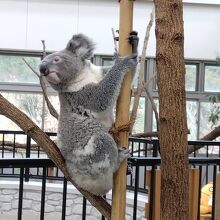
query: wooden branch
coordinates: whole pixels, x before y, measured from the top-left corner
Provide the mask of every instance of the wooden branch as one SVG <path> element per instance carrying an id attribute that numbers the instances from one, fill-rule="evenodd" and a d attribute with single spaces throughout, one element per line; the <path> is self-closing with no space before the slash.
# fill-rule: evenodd
<path id="1" fill-rule="evenodd" d="M 90 193 L 79 188 L 75 183 L 73 178 L 69 174 L 65 165 L 65 161 L 56 145 L 55 144 L 33 121 L 22 112 L 9 102 L 1 95 L 0 96 L 0 113 L 10 119 L 15 123 L 28 135 L 46 152 L 48 156 L 56 165 L 63 173 L 66 178 L 74 185 L 75 185 L 78 190 L 88 199 L 90 203 L 100 211 L 106 218 L 110 220 L 111 216 L 111 207 L 102 197 L 98 196 L 96 196 Z"/>
<path id="2" fill-rule="evenodd" d="M 144 43 L 142 51 L 141 59 L 140 64 L 140 69 L 138 77 L 138 83 L 137 90 L 135 94 L 133 106 L 132 111 L 130 117 L 130 121 L 131 125 L 130 130 L 132 131 L 137 115 L 137 113 L 139 102 L 140 97 L 143 90 L 144 75 L 145 69 L 145 62 L 146 52 L 150 35 L 150 31 L 153 24 L 154 18 L 154 9 L 153 9 L 150 16 L 150 20 L 147 26 L 146 32 L 145 35 Z"/>
<path id="3" fill-rule="evenodd" d="M 215 139 L 220 136 L 220 126 L 217 127 L 213 130 L 201 138 L 200 140 L 210 141 Z M 188 148 L 188 154 L 190 154 L 204 147 L 205 146 L 197 145 L 189 145 Z"/>

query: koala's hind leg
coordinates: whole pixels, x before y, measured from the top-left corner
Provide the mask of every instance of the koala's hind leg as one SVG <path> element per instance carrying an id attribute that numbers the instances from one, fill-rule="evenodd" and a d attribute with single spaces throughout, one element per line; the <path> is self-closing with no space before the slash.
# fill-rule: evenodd
<path id="1" fill-rule="evenodd" d="M 120 163 L 125 159 L 129 158 L 130 156 L 130 150 L 127 148 L 119 148 L 118 151 L 118 155 L 119 163 Z"/>

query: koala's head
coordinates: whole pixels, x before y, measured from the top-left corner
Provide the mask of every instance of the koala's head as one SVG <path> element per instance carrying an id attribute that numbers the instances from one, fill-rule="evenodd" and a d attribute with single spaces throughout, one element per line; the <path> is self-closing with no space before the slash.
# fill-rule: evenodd
<path id="1" fill-rule="evenodd" d="M 60 90 L 64 88 L 69 83 L 74 81 L 80 73 L 86 63 L 85 60 L 91 58 L 93 54 L 94 46 L 93 42 L 88 38 L 81 34 L 73 35 L 73 36 L 68 43 L 65 49 L 58 52 L 53 53 L 45 57 L 42 61 L 39 67 L 40 72 L 45 76 L 47 80 L 55 90 Z"/>

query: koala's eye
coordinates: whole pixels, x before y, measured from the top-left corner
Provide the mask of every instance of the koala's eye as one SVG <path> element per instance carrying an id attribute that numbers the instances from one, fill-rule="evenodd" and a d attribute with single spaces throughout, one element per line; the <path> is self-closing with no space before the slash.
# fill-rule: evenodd
<path id="1" fill-rule="evenodd" d="M 56 56 L 58 57 L 55 57 L 53 61 L 55 62 L 53 63 L 57 63 L 61 61 L 60 57 Z"/>

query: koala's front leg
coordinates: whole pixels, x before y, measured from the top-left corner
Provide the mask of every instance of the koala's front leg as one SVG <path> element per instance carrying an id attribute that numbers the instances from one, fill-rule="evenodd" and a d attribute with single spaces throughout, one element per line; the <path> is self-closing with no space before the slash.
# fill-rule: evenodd
<path id="1" fill-rule="evenodd" d="M 118 58 L 113 66 L 99 83 L 95 84 L 89 84 L 87 85 L 77 92 L 65 93 L 71 101 L 72 104 L 76 106 L 82 105 L 85 109 L 89 109 L 95 112 L 101 112 L 113 107 L 120 91 L 121 85 L 125 74 L 130 70 L 136 67 L 137 63 L 137 54 L 131 54 L 133 55 Z"/>

